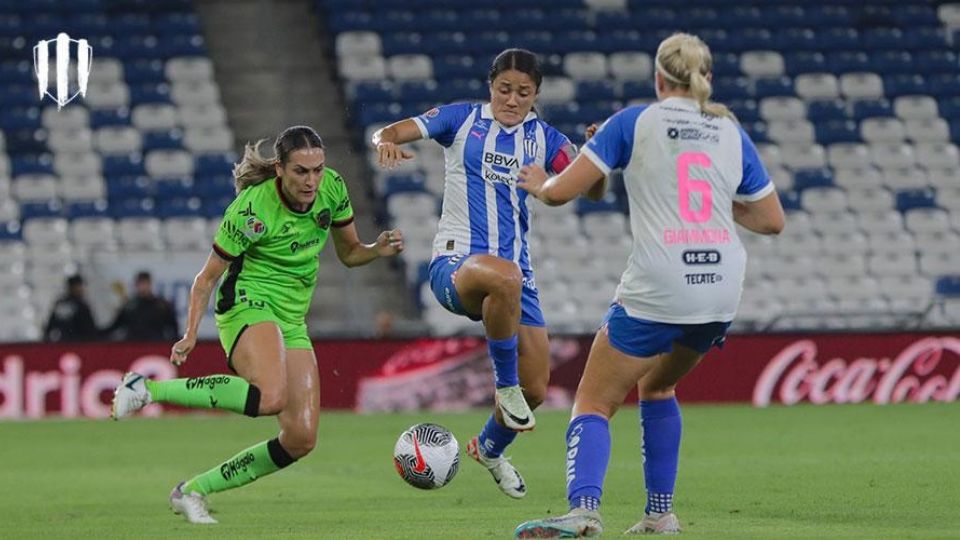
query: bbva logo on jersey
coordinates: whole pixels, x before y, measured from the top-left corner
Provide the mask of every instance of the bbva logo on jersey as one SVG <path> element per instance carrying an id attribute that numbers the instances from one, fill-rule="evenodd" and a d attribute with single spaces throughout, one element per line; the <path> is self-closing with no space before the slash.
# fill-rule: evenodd
<path id="1" fill-rule="evenodd" d="M 67 33 L 60 32 L 55 39 L 38 41 L 33 50 L 35 72 L 37 77 L 39 96 L 41 101 L 46 95 L 56 102 L 59 110 L 79 95 L 85 97 L 92 66 L 92 60 L 93 52 L 86 39 L 72 40 Z M 77 55 L 76 66 L 77 79 L 76 92 L 70 94 L 69 72 L 71 52 L 71 44 L 76 44 Z M 56 95 L 51 94 L 48 90 L 50 71 L 50 44 L 55 44 L 55 54 L 54 59 L 55 73 Z"/>
<path id="2" fill-rule="evenodd" d="M 519 167 L 519 161 L 515 156 L 493 152 L 484 152 L 484 163 L 494 165 L 513 168 Z"/>

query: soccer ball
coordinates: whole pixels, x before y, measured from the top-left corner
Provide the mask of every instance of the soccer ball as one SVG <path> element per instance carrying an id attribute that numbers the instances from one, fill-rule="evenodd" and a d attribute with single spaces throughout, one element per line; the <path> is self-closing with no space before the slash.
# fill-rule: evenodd
<path id="1" fill-rule="evenodd" d="M 394 448 L 394 464 L 399 475 L 410 485 L 422 489 L 434 489 L 442 487 L 450 482 L 457 473 L 459 465 L 459 445 L 452 433 L 442 426 L 431 423 L 421 423 L 410 427 L 401 434 Z"/>

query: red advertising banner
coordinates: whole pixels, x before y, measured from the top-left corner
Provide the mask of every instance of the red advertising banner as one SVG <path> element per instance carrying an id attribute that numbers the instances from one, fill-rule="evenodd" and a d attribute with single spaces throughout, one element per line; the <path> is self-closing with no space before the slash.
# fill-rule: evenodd
<path id="1" fill-rule="evenodd" d="M 714 351 L 678 385 L 678 395 L 683 402 L 750 402 L 760 407 L 772 404 L 827 403 L 955 401 L 960 393 L 960 336 L 954 334 L 889 334 L 773 335 L 731 336 L 723 349 Z M 428 409 L 457 410 L 491 404 L 492 374 L 484 340 L 474 338 L 447 339 L 322 341 L 314 344 L 321 375 L 321 401 L 324 408 L 351 409 L 367 412 Z M 125 371 L 135 371 L 154 378 L 194 377 L 228 372 L 221 347 L 215 343 L 200 343 L 186 364 L 177 369 L 168 362 L 169 344 L 92 343 L 88 344 L 0 344 L 0 419 L 38 418 L 53 415 L 68 417 L 107 417 L 113 390 Z M 551 386 L 546 406 L 569 407 L 590 347 L 591 337 L 555 337 L 551 339 Z M 153 405 L 144 414 L 162 415 L 161 407 Z"/>

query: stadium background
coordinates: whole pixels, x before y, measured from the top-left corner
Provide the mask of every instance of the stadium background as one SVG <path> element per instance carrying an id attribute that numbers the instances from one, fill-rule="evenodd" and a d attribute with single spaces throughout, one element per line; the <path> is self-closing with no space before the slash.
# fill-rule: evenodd
<path id="1" fill-rule="evenodd" d="M 652 56 L 659 41 L 677 29 L 699 34 L 714 51 L 714 98 L 728 104 L 757 143 L 788 212 L 785 234 L 771 239 L 740 231 L 750 257 L 742 307 L 727 348 L 714 354 L 678 391 L 685 402 L 799 403 L 955 401 L 960 389 L 960 153 L 960 5 L 942 1 L 852 2 L 690 0 L 684 3 L 628 0 L 325 0 L 311 1 L 221 0 L 0 0 L 0 418 L 105 417 L 112 387 L 132 364 L 159 376 L 177 375 L 165 361 L 169 343 L 38 343 L 52 303 L 63 292 L 64 277 L 78 271 L 86 277 L 97 324 L 107 324 L 138 269 L 151 270 L 157 290 L 177 306 L 182 326 L 189 286 L 207 254 L 219 217 L 233 195 L 231 168 L 246 141 L 272 139 L 287 125 L 315 126 L 328 146 L 328 162 L 347 179 L 362 239 L 394 225 L 404 231 L 408 246 L 400 260 L 347 270 L 328 248 L 321 257 L 321 279 L 308 320 L 321 366 L 324 406 L 368 412 L 409 410 L 458 411 L 488 404 L 490 379 L 478 325 L 444 312 L 424 285 L 443 181 L 443 152 L 434 142 L 415 143 L 418 159 L 388 173 L 376 168 L 367 142 L 373 129 L 446 102 L 487 98 L 485 75 L 494 54 L 507 47 L 526 47 L 542 55 L 545 77 L 537 107 L 544 118 L 580 144 L 584 127 L 630 104 L 653 100 Z M 622 271 L 630 245 L 622 180 L 615 176 L 606 201 L 535 209 L 530 248 L 553 343 L 554 383 L 548 403 L 561 410 L 568 406 L 590 339 Z M 38 96 L 32 48 L 61 33 L 88 40 L 94 52 L 87 93 L 61 108 Z M 871 406 L 834 415 L 882 431 L 884 414 L 925 427 L 917 418 L 957 418 L 954 409 L 929 405 L 910 414 Z M 222 356 L 209 315 L 201 333 L 208 340 L 180 373 L 188 375 L 223 371 Z M 12 438 L 55 430 L 45 423 L 0 426 Z M 916 446 L 897 450 L 907 456 L 930 458 Z M 957 442 L 943 439 L 923 447 L 954 449 Z M 455 425 L 468 425 L 464 415 L 440 417 Z M 379 420 L 392 438 L 397 421 Z M 956 519 L 929 537 L 957 529 Z M 691 407 L 692 418 L 717 413 Z M 333 422 L 351 426 L 352 414 Z"/>

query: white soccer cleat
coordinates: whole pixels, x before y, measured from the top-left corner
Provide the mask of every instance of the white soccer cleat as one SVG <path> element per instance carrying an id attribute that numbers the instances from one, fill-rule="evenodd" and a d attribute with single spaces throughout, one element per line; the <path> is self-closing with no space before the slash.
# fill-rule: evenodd
<path id="1" fill-rule="evenodd" d="M 187 494 L 183 493 L 182 488 L 186 482 L 180 482 L 173 490 L 170 495 L 170 504 L 175 514 L 184 516 L 188 522 L 195 524 L 216 524 L 218 523 L 209 513 L 204 497 L 196 492 L 192 492 Z"/>
<path id="2" fill-rule="evenodd" d="M 502 414 L 505 426 L 510 429 L 516 431 L 526 431 L 534 429 L 535 425 L 535 419 L 533 413 L 525 399 L 519 385 L 515 385 L 496 389 L 496 403 Z"/>
<path id="3" fill-rule="evenodd" d="M 467 445 L 466 452 L 470 457 L 485 467 L 491 474 L 502 492 L 511 497 L 517 499 L 525 497 L 526 493 L 526 486 L 522 477 L 514 466 L 505 457 L 490 458 L 484 455 L 479 446 L 478 438 L 474 437 Z"/>
<path id="4" fill-rule="evenodd" d="M 599 512 L 591 511 L 581 508 L 576 508 L 565 514 L 560 516 L 525 522 L 518 526 L 515 531 L 515 537 L 519 539 L 540 538 L 574 538 L 593 537 L 601 535 L 603 531 L 602 519 Z"/>
<path id="5" fill-rule="evenodd" d="M 149 405 L 152 401 L 150 394 L 145 385 L 145 376 L 133 372 L 129 372 L 124 375 L 120 385 L 116 388 L 111 409 L 111 417 L 116 420 L 129 416 L 135 412 Z"/>
<path id="6" fill-rule="evenodd" d="M 624 534 L 679 534 L 681 531 L 679 520 L 673 512 L 667 512 L 665 513 L 656 513 L 646 514 L 642 521 L 639 522 L 627 530 Z"/>

